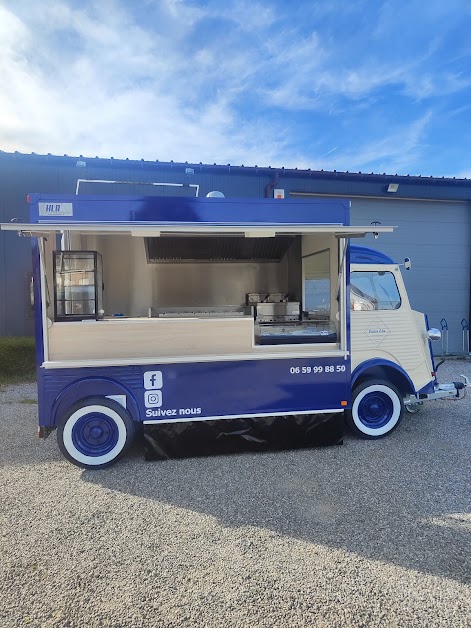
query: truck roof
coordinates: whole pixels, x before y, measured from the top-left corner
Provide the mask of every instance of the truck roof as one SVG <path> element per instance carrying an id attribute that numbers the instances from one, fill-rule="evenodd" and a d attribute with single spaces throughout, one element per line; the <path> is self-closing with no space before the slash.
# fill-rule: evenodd
<path id="1" fill-rule="evenodd" d="M 395 262 L 388 256 L 381 252 L 368 247 L 365 247 L 357 245 L 350 245 L 350 264 L 394 264 Z"/>

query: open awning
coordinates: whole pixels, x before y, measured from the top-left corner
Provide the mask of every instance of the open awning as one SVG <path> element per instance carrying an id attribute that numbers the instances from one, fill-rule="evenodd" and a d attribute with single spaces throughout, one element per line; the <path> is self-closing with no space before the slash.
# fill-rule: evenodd
<path id="1" fill-rule="evenodd" d="M 71 232 L 79 233 L 114 234 L 128 234 L 138 237 L 158 237 L 164 235 L 191 234 L 202 234 L 209 235 L 226 234 L 250 237 L 273 237 L 279 234 L 324 234 L 333 235 L 340 238 L 363 237 L 369 233 L 375 234 L 392 232 L 396 227 L 379 225 L 357 226 L 348 226 L 336 224 L 272 224 L 258 223 L 254 224 L 200 223 L 105 223 L 94 222 L 90 223 L 30 223 L 0 223 L 0 230 L 15 231 L 21 236 L 43 237 L 53 233 Z"/>

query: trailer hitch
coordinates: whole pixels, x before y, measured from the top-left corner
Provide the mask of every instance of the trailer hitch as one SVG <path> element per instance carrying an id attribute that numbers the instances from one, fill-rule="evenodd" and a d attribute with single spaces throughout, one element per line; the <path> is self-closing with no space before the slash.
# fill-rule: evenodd
<path id="1" fill-rule="evenodd" d="M 425 400 L 445 399 L 452 401 L 460 400 L 465 398 L 467 394 L 467 388 L 471 386 L 469 378 L 464 375 L 460 375 L 464 381 L 459 381 L 448 383 L 438 385 L 438 386 L 433 393 L 422 393 L 417 396 L 413 395 L 407 395 L 404 399 L 404 406 L 408 413 L 417 413 Z M 460 390 L 464 391 L 462 395 L 460 395 Z"/>
<path id="2" fill-rule="evenodd" d="M 456 398 L 463 399 L 466 395 L 466 388 L 470 386 L 471 386 L 471 381 L 470 383 L 469 378 L 462 374 L 459 376 L 462 377 L 464 381 L 463 382 L 459 381 L 453 382 L 454 387 L 455 385 L 456 391 Z M 460 397 L 459 391 L 464 390 L 462 397 Z"/>

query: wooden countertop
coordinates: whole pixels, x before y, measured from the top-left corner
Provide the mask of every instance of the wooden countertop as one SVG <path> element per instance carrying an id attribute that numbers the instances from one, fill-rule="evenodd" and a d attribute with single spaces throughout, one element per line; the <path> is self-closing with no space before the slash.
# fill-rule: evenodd
<path id="1" fill-rule="evenodd" d="M 91 320 L 54 323 L 48 330 L 49 342 L 50 360 L 118 358 L 139 358 L 171 356 L 186 356 L 206 354 L 224 354 L 251 351 L 254 344 L 254 319 L 249 317 L 219 318 L 146 318 L 132 318 L 116 317 L 97 321 Z"/>

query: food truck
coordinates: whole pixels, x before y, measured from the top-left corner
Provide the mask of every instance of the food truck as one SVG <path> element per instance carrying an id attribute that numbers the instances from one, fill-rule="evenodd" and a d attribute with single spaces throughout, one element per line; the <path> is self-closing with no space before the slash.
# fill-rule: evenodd
<path id="1" fill-rule="evenodd" d="M 320 442 L 326 445 L 329 428 L 337 441 L 344 420 L 355 434 L 373 440 L 393 432 L 406 408 L 413 411 L 426 399 L 458 396 L 467 383 L 438 385 L 429 340 L 440 336 L 438 330 L 429 330 L 424 315 L 411 309 L 398 264 L 378 251 L 349 244 L 351 239 L 392 232 L 394 227 L 378 225 L 350 226 L 350 202 L 345 200 L 88 196 L 30 194 L 30 223 L 8 223 L 0 227 L 32 237 L 39 420 L 39 436 L 44 438 L 56 429 L 59 447 L 67 459 L 80 467 L 98 469 L 112 464 L 125 453 L 140 425 L 151 432 L 152 426 L 205 421 L 220 425 L 229 420 L 268 421 L 277 416 L 285 427 L 304 417 L 324 430 Z"/>

